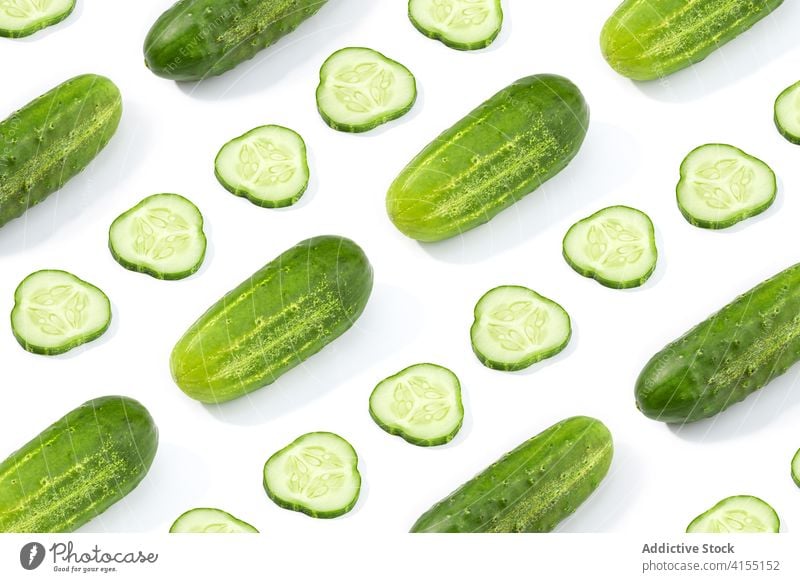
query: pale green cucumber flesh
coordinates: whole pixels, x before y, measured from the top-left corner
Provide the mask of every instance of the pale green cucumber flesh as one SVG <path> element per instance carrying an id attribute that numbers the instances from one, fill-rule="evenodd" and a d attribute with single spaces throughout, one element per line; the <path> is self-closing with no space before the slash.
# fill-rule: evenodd
<path id="1" fill-rule="evenodd" d="M 184 513 L 177 518 L 170 528 L 169 533 L 259 533 L 256 528 L 224 511 L 216 508 L 194 508 Z"/>
<path id="2" fill-rule="evenodd" d="M 75 0 L 8 0 L 0 3 L 0 37 L 21 38 L 53 25 L 66 19 L 72 12 L 75 6 Z"/>
<path id="3" fill-rule="evenodd" d="M 426 363 L 411 366 L 380 382 L 372 392 L 369 402 L 369 410 L 372 417 L 379 426 L 388 433 L 400 436 L 407 441 L 418 446 L 434 446 L 444 444 L 452 440 L 461 428 L 464 414 L 459 380 L 453 372 L 441 366 Z"/>
<path id="4" fill-rule="evenodd" d="M 415 27 L 424 35 L 441 42 L 447 46 L 459 50 L 477 50 L 489 46 L 499 34 L 503 23 L 503 12 L 500 0 L 448 0 L 444 3 L 440 0 L 409 0 L 408 7 L 409 18 Z"/>
<path id="5" fill-rule="evenodd" d="M 326 432 L 315 432 L 303 435 L 270 457 L 264 465 L 263 484 L 267 494 L 279 507 L 300 512 L 315 518 L 336 518 L 348 512 L 355 506 L 358 499 L 361 485 L 361 477 L 357 467 L 358 457 L 351 444 L 337 434 Z"/>
<path id="6" fill-rule="evenodd" d="M 571 324 L 569 315 L 560 305 L 528 288 L 520 286 L 501 286 L 488 291 L 478 302 L 474 310 L 474 320 L 470 332 L 473 352 L 486 367 L 503 371 L 515 371 L 525 369 L 538 362 L 556 355 L 566 347 L 571 337 Z"/>
<path id="7" fill-rule="evenodd" d="M 655 270 L 658 256 L 653 223 L 644 212 L 625 206 L 613 206 L 601 210 L 573 225 L 566 234 L 563 243 L 563 255 L 568 264 L 577 272 L 583 276 L 595 279 L 599 283 L 610 288 L 621 289 L 637 287 L 645 283 Z"/>
<path id="8" fill-rule="evenodd" d="M 791 463 L 791 474 L 794 481 L 797 486 L 800 487 L 800 450 L 798 450 L 794 456 Z"/>
<path id="9" fill-rule="evenodd" d="M 372 49 L 360 47 L 348 47 L 334 53 L 322 64 L 316 96 L 318 110 L 325 122 L 334 129 L 346 132 L 364 132 L 405 115 L 413 106 L 417 95 L 415 78 L 405 66 Z"/>
<path id="10" fill-rule="evenodd" d="M 681 165 L 679 182 L 677 188 L 677 201 L 683 215 L 692 225 L 709 229 L 723 229 L 766 211 L 773 203 L 777 194 L 777 182 L 775 174 L 767 164 L 735 147 L 727 144 L 707 144 L 697 148 L 688 154 Z"/>
<path id="11" fill-rule="evenodd" d="M 774 108 L 774 120 L 779 131 L 786 139 L 792 143 L 800 145 L 800 81 L 790 86 L 781 93 L 776 100 Z"/>
<path id="12" fill-rule="evenodd" d="M 28 351 L 43 355 L 58 355 L 99 337 L 110 327 L 111 311 L 109 299 L 100 289 L 68 272 L 57 270 L 42 270 L 31 274 L 22 281 L 15 291 L 15 303 L 11 313 L 12 330 L 18 342 Z"/>
<path id="13" fill-rule="evenodd" d="M 694 519 L 688 526 L 686 530 L 687 533 L 725 533 L 729 534 L 748 533 L 778 533 L 780 529 L 780 520 L 774 509 L 764 501 L 754 496 L 740 495 L 725 498 L 714 506 Z"/>
<path id="14" fill-rule="evenodd" d="M 247 198 L 252 203 L 262 207 L 275 208 L 290 206 L 296 203 L 307 189 L 310 174 L 307 159 L 306 146 L 302 137 L 290 129 L 275 125 L 268 125 L 255 128 L 225 144 L 219 152 L 215 160 L 215 175 L 222 186 L 235 195 Z"/>
<path id="15" fill-rule="evenodd" d="M 203 229 L 203 219 L 201 213 L 191 201 L 177 194 L 156 194 L 146 198 L 114 220 L 109 230 L 109 248 L 115 260 L 126 269 L 147 274 L 159 279 L 174 280 L 185 278 L 196 272 L 202 264 L 205 254 L 207 242 Z"/>

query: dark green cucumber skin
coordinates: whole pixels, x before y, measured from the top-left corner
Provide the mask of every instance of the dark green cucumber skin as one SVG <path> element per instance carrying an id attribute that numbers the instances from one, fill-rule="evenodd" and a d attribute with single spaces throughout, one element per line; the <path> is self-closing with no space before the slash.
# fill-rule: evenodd
<path id="1" fill-rule="evenodd" d="M 392 183 L 387 195 L 387 211 L 393 223 L 403 234 L 419 241 L 434 242 L 461 234 L 486 222 L 560 172 L 577 154 L 584 140 L 589 125 L 589 108 L 579 89 L 565 77 L 545 74 L 525 77 L 502 90 L 443 133 L 417 155 Z"/>
<path id="2" fill-rule="evenodd" d="M 41 532 L 45 533 L 72 532 L 103 512 L 134 489 L 146 475 L 153 461 L 158 443 L 158 430 L 148 411 L 138 401 L 122 396 L 107 396 L 88 401 L 58 420 L 0 464 L 0 532 Z"/>
<path id="3" fill-rule="evenodd" d="M 657 353 L 646 365 L 637 379 L 635 390 L 637 407 L 649 418 L 669 423 L 687 423 L 716 415 L 764 386 L 774 378 L 782 374 L 800 358 L 800 263 L 765 281 L 739 297 Z"/>
<path id="4" fill-rule="evenodd" d="M 328 0 L 180 0 L 160 16 L 148 33 L 144 45 L 144 54 L 147 67 L 158 76 L 178 81 L 194 81 L 221 74 L 252 58 L 259 52 L 293 31 L 304 21 L 315 14 Z"/>
<path id="5" fill-rule="evenodd" d="M 43 29 L 54 25 L 64 20 L 74 11 L 75 5 L 75 1 L 73 0 L 72 5 L 65 11 L 59 14 L 56 14 L 49 18 L 40 20 L 23 29 L 15 30 L 0 28 L 0 37 L 13 38 L 21 38 L 29 36 Z"/>
<path id="6" fill-rule="evenodd" d="M 613 455 L 613 442 L 610 432 L 601 421 L 587 417 L 572 417 L 557 423 L 513 450 L 435 505 L 419 518 L 411 529 L 411 533 L 539 533 L 550 532 L 564 519 L 575 511 L 595 490 L 608 472 Z"/>
<path id="7" fill-rule="evenodd" d="M 0 123 L 0 226 L 21 215 L 59 189 L 69 180 L 83 170 L 109 142 L 118 127 L 122 112 L 122 102 L 120 92 L 114 83 L 105 77 L 87 74 L 69 80 L 36 99 Z"/>
<path id="8" fill-rule="evenodd" d="M 601 49 L 606 60 L 618 73 L 633 80 L 644 81 L 662 78 L 701 61 L 721 46 L 743 33 L 782 4 L 784 0 L 625 0 L 606 22 L 601 34 Z"/>
<path id="9" fill-rule="evenodd" d="M 173 377 L 178 386 L 190 397 L 205 403 L 219 403 L 237 398 L 267 385 L 317 352 L 349 329 L 363 312 L 374 284 L 372 267 L 362 249 L 351 240 L 336 236 L 320 236 L 303 241 L 280 255 L 227 294 L 194 323 L 173 349 L 170 363 Z"/>

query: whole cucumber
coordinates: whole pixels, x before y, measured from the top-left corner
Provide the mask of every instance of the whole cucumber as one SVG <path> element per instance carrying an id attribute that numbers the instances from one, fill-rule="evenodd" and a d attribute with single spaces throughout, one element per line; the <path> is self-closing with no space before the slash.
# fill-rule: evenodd
<path id="1" fill-rule="evenodd" d="M 171 369 L 174 380 L 187 395 L 202 402 L 217 403 L 237 398 L 271 383 L 337 338 L 352 326 L 364 310 L 373 286 L 373 270 L 362 249 L 351 240 L 336 236 L 321 236 L 303 241 L 280 255 L 227 294 L 194 323 L 174 347 L 171 357 Z"/>
<path id="2" fill-rule="evenodd" d="M 589 125 L 589 108 L 580 90 L 567 78 L 545 74 L 523 78 L 502 90 L 443 133 L 419 153 L 397 177 L 388 190 L 386 205 L 390 219 L 401 232 L 416 240 L 430 242 L 453 237 L 488 221 L 503 210 L 533 191 L 565 168 L 578 152 L 584 140 Z"/>
<path id="3" fill-rule="evenodd" d="M 613 443 L 611 434 L 603 423 L 595 419 L 581 416 L 569 418 L 554 425 L 520 445 L 435 505 L 419 518 L 410 531 L 417 533 L 505 533 L 550 532 L 564 519 L 575 511 L 591 494 L 607 474 L 613 455 Z"/>
<path id="4" fill-rule="evenodd" d="M 159 17 L 148 33 L 144 45 L 144 54 L 147 67 L 158 76 L 178 81 L 193 81 L 221 74 L 252 58 L 260 51 L 270 46 L 296 29 L 299 25 L 318 11 L 328 0 L 180 0 Z"/>
<path id="5" fill-rule="evenodd" d="M 158 442 L 158 430 L 150 414 L 138 401 L 122 396 L 109 396 L 91 400 L 68 413 L 10 456 L 0 464 L 0 532 L 72 532 L 103 512 L 134 489 L 147 474 L 155 455 Z"/>
<path id="6" fill-rule="evenodd" d="M 109 142 L 118 127 L 122 111 L 121 93 L 113 82 L 102 76 L 87 74 L 70 79 L 25 106 L 0 123 L 0 226 L 21 215 L 59 189 L 69 180 L 83 170 Z"/>
<path id="7" fill-rule="evenodd" d="M 637 406 L 647 417 L 669 423 L 686 423 L 713 416 L 757 391 L 800 359 L 800 264 L 789 268 L 745 293 L 676 340 L 672 342 L 651 358 L 637 378 L 635 393 Z"/>

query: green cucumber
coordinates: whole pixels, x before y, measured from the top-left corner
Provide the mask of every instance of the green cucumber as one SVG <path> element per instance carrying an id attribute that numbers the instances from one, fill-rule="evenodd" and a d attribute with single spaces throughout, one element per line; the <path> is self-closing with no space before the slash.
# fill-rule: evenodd
<path id="1" fill-rule="evenodd" d="M 392 183 L 387 195 L 387 209 L 390 219 L 403 234 L 419 241 L 432 242 L 459 235 L 486 222 L 560 172 L 578 152 L 588 129 L 589 109 L 579 89 L 567 79 L 553 75 L 536 75 L 521 79 L 501 91 L 443 133 L 417 155 Z"/>
<path id="2" fill-rule="evenodd" d="M 411 529 L 411 533 L 517 533 L 550 532 L 564 519 L 573 513 L 595 490 L 608 472 L 613 454 L 612 435 L 601 421 L 587 417 L 572 417 L 556 424 L 523 443 L 432 507 L 418 519 Z"/>
<path id="3" fill-rule="evenodd" d="M 194 508 L 184 513 L 177 518 L 170 528 L 169 533 L 259 533 L 256 528 L 224 511 L 214 508 Z"/>
<path id="4" fill-rule="evenodd" d="M 147 35 L 144 45 L 145 63 L 152 72 L 161 77 L 178 81 L 194 81 L 221 74 L 252 58 L 258 53 L 290 33 L 319 10 L 328 0 L 244 0 L 234 3 L 227 0 L 179 0 L 158 18 Z"/>
<path id="5" fill-rule="evenodd" d="M 688 526 L 686 530 L 687 533 L 726 533 L 730 534 L 753 533 L 778 533 L 780 529 L 780 520 L 776 512 L 769 504 L 757 497 L 746 495 L 739 495 L 726 498 L 722 500 L 714 506 L 694 519 Z"/>
<path id="6" fill-rule="evenodd" d="M 361 476 L 358 470 L 358 456 L 350 443 L 338 435 L 328 432 L 315 432 L 303 435 L 270 457 L 264 465 L 263 474 L 263 484 L 268 497 L 282 508 L 300 512 L 315 518 L 335 518 L 349 512 L 356 504 L 360 494 Z"/>
<path id="7" fill-rule="evenodd" d="M 781 5 L 783 0 L 624 0 L 604 25 L 600 38 L 602 52 L 607 62 L 620 74 L 631 79 L 641 81 L 661 78 L 701 61 L 723 45 L 740 35 Z"/>
<path id="8" fill-rule="evenodd" d="M 794 481 L 797 486 L 800 487 L 800 449 L 795 454 L 792 460 L 791 465 L 791 474 Z"/>
<path id="9" fill-rule="evenodd" d="M 40 270 L 26 277 L 18 286 L 14 295 L 15 302 L 11 314 L 12 330 L 16 339 L 25 350 L 37 354 L 50 356 L 64 353 L 83 344 L 93 341 L 105 333 L 111 323 L 111 307 L 108 297 L 100 289 L 68 272 L 57 270 Z"/>
<path id="10" fill-rule="evenodd" d="M 353 133 L 366 132 L 406 114 L 412 108 L 417 96 L 416 82 L 412 73 L 403 65 L 372 49 L 360 47 L 348 47 L 335 52 L 324 62 L 320 70 L 320 79 L 316 94 L 317 108 L 324 121 L 333 129 Z"/>
<path id="11" fill-rule="evenodd" d="M 774 107 L 774 119 L 776 126 L 780 133 L 784 137 L 793 144 L 800 145 L 800 82 L 797 82 L 784 90 L 777 98 Z"/>
<path id="12" fill-rule="evenodd" d="M 19 38 L 31 35 L 38 31 L 61 22 L 71 14 L 75 6 L 76 0 L 2 0 L 0 4 L 0 37 Z"/>
<path id="13" fill-rule="evenodd" d="M 686 423 L 713 416 L 752 394 L 783 373 L 800 358 L 800 263 L 785 270 L 743 294 L 654 355 L 641 372 L 636 382 L 635 395 L 638 408 L 647 417 L 669 423 Z"/>
<path id="14" fill-rule="evenodd" d="M 636 209 L 625 206 L 613 206 L 601 210 L 578 222 L 569 229 L 563 241 L 563 255 L 568 264 L 581 275 L 594 279 L 599 283 L 610 288 L 623 289 L 641 286 L 647 281 L 656 268 L 657 252 L 654 227 L 650 218 L 644 213 Z"/>
<path id="15" fill-rule="evenodd" d="M 425 363 L 413 365 L 383 380 L 376 387 L 369 398 L 369 411 L 374 421 L 389 434 L 398 435 L 410 443 L 420 446 L 435 446 L 450 442 L 460 430 L 464 416 L 460 383 L 455 374 L 448 369 L 438 365 Z"/>
<path id="16" fill-rule="evenodd" d="M 503 12 L 500 0 L 409 0 L 408 7 L 409 18 L 414 26 L 424 35 L 441 42 L 447 46 L 459 50 L 475 50 L 487 47 L 495 40 L 501 30 L 503 21 Z"/>
<path id="17" fill-rule="evenodd" d="M 74 531 L 123 498 L 141 482 L 151 466 L 158 445 L 158 430 L 148 411 L 138 401 L 122 396 L 107 396 L 88 401 L 70 412 L 0 463 L 0 532 L 32 532 L 53 533 Z"/>
<path id="18" fill-rule="evenodd" d="M 83 75 L 69 80 L 36 99 L 0 123 L 0 140 L 5 146 L 0 152 L 0 226 L 21 215 L 59 189 L 69 180 L 83 170 L 108 143 L 118 127 L 122 111 L 122 103 L 119 91 L 109 79 L 95 75 Z"/>
<path id="19" fill-rule="evenodd" d="M 174 280 L 185 278 L 196 272 L 202 264 L 205 254 L 207 242 L 203 229 L 203 219 L 201 213 L 191 201 L 177 194 L 156 194 L 146 198 L 114 220 L 109 230 L 109 248 L 115 260 L 126 269 L 147 274 L 159 279 Z"/>
<path id="20" fill-rule="evenodd" d="M 775 174 L 767 164 L 735 147 L 725 144 L 706 144 L 695 149 L 686 156 L 680 168 L 680 180 L 677 186 L 677 201 L 682 214 L 692 225 L 709 229 L 724 229 L 764 212 L 773 204 L 777 194 L 777 180 Z"/>
<path id="21" fill-rule="evenodd" d="M 237 398 L 267 385 L 317 352 L 348 330 L 364 310 L 373 286 L 373 272 L 370 263 L 360 247 L 350 240 L 336 236 L 320 236 L 303 241 L 280 255 L 227 294 L 194 323 L 174 347 L 170 360 L 172 375 L 176 383 L 188 396 L 205 403 L 218 403 Z"/>
<path id="22" fill-rule="evenodd" d="M 474 320 L 470 332 L 473 351 L 480 361 L 488 368 L 504 371 L 519 371 L 559 353 L 568 345 L 571 335 L 571 323 L 569 315 L 559 304 L 525 287 L 519 286 L 500 286 L 489 291 L 479 300 L 474 309 Z"/>
<path id="23" fill-rule="evenodd" d="M 225 144 L 219 152 L 215 160 L 215 174 L 221 185 L 234 195 L 247 198 L 252 203 L 265 208 L 279 208 L 293 205 L 300 199 L 307 188 L 310 177 L 305 143 L 302 137 L 291 129 L 275 125 L 268 125 L 255 128 Z"/>

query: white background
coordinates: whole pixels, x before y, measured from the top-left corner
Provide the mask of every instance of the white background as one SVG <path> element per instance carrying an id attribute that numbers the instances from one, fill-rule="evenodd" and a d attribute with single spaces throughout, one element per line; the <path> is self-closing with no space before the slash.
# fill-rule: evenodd
<path id="1" fill-rule="evenodd" d="M 674 429 L 647 419 L 634 408 L 633 385 L 639 370 L 653 353 L 737 295 L 798 260 L 800 150 L 779 137 L 771 121 L 774 96 L 800 77 L 800 5 L 793 1 L 703 63 L 663 82 L 637 85 L 616 75 L 600 57 L 597 35 L 617 0 L 505 1 L 505 26 L 494 46 L 476 53 L 459 53 L 420 35 L 407 20 L 405 1 L 333 0 L 293 35 L 228 74 L 200 84 L 177 84 L 154 76 L 144 67 L 141 47 L 146 31 L 170 2 L 80 2 L 69 20 L 28 40 L 0 40 L 0 118 L 73 75 L 92 71 L 111 77 L 122 89 L 125 111 L 117 136 L 89 169 L 27 215 L 0 229 L 0 312 L 10 313 L 15 285 L 27 274 L 41 268 L 65 268 L 101 287 L 113 301 L 113 326 L 102 339 L 58 358 L 24 353 L 5 322 L 0 330 L 3 404 L 0 408 L 0 456 L 10 453 L 64 413 L 90 398 L 115 393 L 136 397 L 150 409 L 160 428 L 160 449 L 147 479 L 123 501 L 82 529 L 88 532 L 165 532 L 177 515 L 194 506 L 220 506 L 269 533 L 335 532 L 360 538 L 406 531 L 422 511 L 508 450 L 562 418 L 582 413 L 603 419 L 615 436 L 616 454 L 611 472 L 598 492 L 558 529 L 563 532 L 678 533 L 694 516 L 725 496 L 743 493 L 761 496 L 776 507 L 788 531 L 800 520 L 800 494 L 789 477 L 789 460 L 799 446 L 797 368 L 717 418 Z M 582 152 L 562 174 L 487 225 L 449 242 L 424 246 L 403 237 L 386 218 L 383 197 L 392 179 L 419 149 L 478 104 L 519 77 L 544 71 L 565 75 L 581 86 L 592 109 L 592 124 Z M 167 362 L 174 342 L 208 306 L 269 260 L 305 237 L 330 233 L 347 235 L 363 246 L 375 267 L 376 283 L 370 303 L 355 329 L 271 386 L 224 406 L 208 407 L 188 399 L 171 381 Z M 409 116 L 366 135 L 346 135 L 327 128 L 316 113 L 314 95 L 319 65 L 334 50 L 351 45 L 372 47 L 406 64 L 417 77 L 421 95 Z M 695 146 L 712 141 L 730 142 L 767 161 L 779 175 L 780 191 L 773 209 L 723 233 L 690 227 L 676 208 L 674 192 L 680 160 Z M 567 351 L 516 375 L 487 370 L 472 356 L 468 333 L 474 303 L 487 289 L 500 284 L 523 284 L 561 303 L 573 318 L 574 336 Z M 342 518 L 325 522 L 277 508 L 263 493 L 260 469 L 269 455 L 304 432 L 332 430 L 349 439 L 360 454 L 364 488 L 356 510 Z M 146 195 L 174 191 L 193 199 L 205 216 L 210 246 L 202 271 L 183 282 L 163 282 L 122 269 L 110 258 L 106 238 L 110 221 Z M 452 368 L 463 381 L 466 411 L 465 427 L 450 446 L 419 449 L 379 430 L 367 413 L 367 398 L 376 382 L 411 363 L 433 361 Z M 227 193 L 213 177 L 213 158 L 221 144 L 256 125 L 279 123 L 299 131 L 308 143 L 313 179 L 301 203 L 283 211 L 261 209 Z M 574 273 L 561 258 L 561 239 L 572 222 L 610 204 L 628 204 L 648 212 L 656 224 L 660 257 L 656 273 L 644 287 L 630 291 L 612 291 Z"/>

